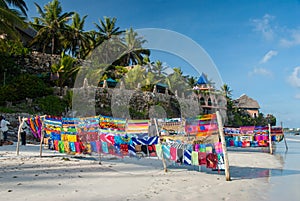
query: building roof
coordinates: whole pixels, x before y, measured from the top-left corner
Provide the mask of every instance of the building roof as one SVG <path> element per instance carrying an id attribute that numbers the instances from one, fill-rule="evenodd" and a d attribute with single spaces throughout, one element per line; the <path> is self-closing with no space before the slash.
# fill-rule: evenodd
<path id="1" fill-rule="evenodd" d="M 249 109 L 259 109 L 260 107 L 257 101 L 251 98 L 244 94 L 243 95 L 234 101 L 236 106 L 236 107 L 240 108 Z"/>
<path id="2" fill-rule="evenodd" d="M 197 84 L 201 85 L 202 84 L 208 84 L 208 82 L 207 78 L 204 73 L 202 73 L 197 82 Z"/>

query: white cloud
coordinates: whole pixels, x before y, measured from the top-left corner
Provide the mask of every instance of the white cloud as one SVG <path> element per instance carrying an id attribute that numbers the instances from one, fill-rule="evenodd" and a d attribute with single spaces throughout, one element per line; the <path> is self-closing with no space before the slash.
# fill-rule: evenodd
<path id="1" fill-rule="evenodd" d="M 300 87 L 300 79 L 299 75 L 300 71 L 300 66 L 296 67 L 295 66 L 293 73 L 288 77 L 288 81 L 291 85 L 296 87 Z"/>
<path id="2" fill-rule="evenodd" d="M 271 40 L 274 38 L 274 33 L 273 28 L 272 28 L 270 23 L 275 17 L 268 14 L 265 14 L 262 19 L 255 19 L 251 20 L 254 26 L 254 30 L 258 32 L 261 32 L 263 36 L 265 39 L 270 41 Z"/>
<path id="3" fill-rule="evenodd" d="M 260 62 L 261 63 L 265 63 L 269 61 L 272 57 L 277 55 L 279 53 L 277 51 L 271 50 L 269 52 L 265 54 L 263 58 Z"/>
<path id="4" fill-rule="evenodd" d="M 293 46 L 300 45 L 300 29 L 296 30 L 290 30 L 290 35 L 288 39 L 286 38 L 281 39 L 280 41 L 280 45 L 285 47 L 289 47 Z"/>
<path id="5" fill-rule="evenodd" d="M 299 93 L 295 95 L 296 100 L 297 99 L 300 99 L 300 94 Z"/>
<path id="6" fill-rule="evenodd" d="M 264 68 L 255 67 L 255 68 L 248 74 L 252 76 L 253 75 L 259 75 L 268 76 L 272 76 L 272 72 Z"/>

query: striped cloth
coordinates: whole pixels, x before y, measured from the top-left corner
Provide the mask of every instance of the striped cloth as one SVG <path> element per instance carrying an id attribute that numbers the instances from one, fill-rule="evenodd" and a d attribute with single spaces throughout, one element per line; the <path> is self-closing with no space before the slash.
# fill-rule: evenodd
<path id="1" fill-rule="evenodd" d="M 153 145 L 158 144 L 159 137 L 158 136 L 155 136 L 151 137 L 147 137 L 141 138 L 133 137 L 131 138 L 133 145 Z"/>
<path id="2" fill-rule="evenodd" d="M 192 156 L 192 151 L 188 150 L 184 150 L 184 154 L 183 158 L 184 164 L 189 165 L 191 165 L 192 161 L 192 157 L 191 154 Z"/>
<path id="3" fill-rule="evenodd" d="M 129 134 L 148 134 L 149 124 L 149 120 L 128 120 L 126 129 L 126 133 Z"/>

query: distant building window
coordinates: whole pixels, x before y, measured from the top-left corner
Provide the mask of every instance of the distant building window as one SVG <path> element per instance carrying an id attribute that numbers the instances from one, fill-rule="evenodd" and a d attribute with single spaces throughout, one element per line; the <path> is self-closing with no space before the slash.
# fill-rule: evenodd
<path id="1" fill-rule="evenodd" d="M 208 100 L 208 105 L 211 106 L 212 106 L 212 102 L 210 97 Z"/>
<path id="2" fill-rule="evenodd" d="M 201 105 L 205 105 L 205 101 L 203 97 L 200 98 L 200 103 Z"/>

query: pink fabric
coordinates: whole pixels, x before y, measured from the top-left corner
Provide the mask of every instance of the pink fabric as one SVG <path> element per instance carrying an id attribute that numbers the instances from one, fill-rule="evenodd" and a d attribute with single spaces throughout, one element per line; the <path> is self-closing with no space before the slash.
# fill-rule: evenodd
<path id="1" fill-rule="evenodd" d="M 177 159 L 177 149 L 174 147 L 170 147 L 170 159 L 174 161 L 178 160 Z"/>

